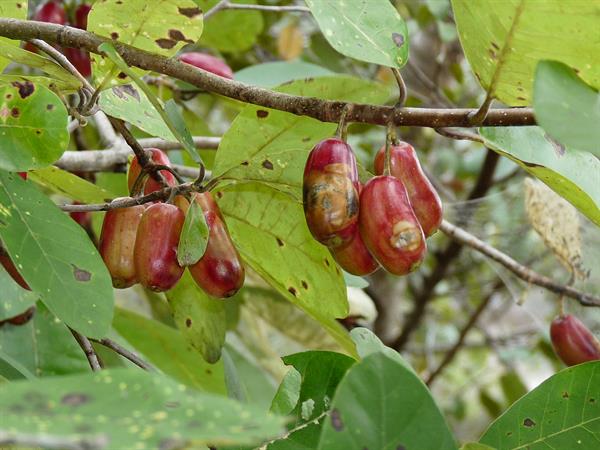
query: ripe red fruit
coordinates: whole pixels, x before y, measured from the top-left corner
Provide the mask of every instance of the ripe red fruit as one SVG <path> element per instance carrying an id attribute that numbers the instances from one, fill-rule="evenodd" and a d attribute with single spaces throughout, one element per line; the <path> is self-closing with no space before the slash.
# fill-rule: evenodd
<path id="1" fill-rule="evenodd" d="M 308 227 L 315 239 L 331 248 L 341 247 L 351 241 L 357 229 L 359 206 L 359 185 L 358 174 L 355 157 L 349 145 L 340 139 L 336 138 L 331 138 L 322 141 L 314 147 L 309 156 L 305 166 L 303 182 L 303 198 L 305 215 Z"/>
<path id="2" fill-rule="evenodd" d="M 411 206 L 406 189 L 400 180 L 391 176 L 378 176 L 368 181 L 361 192 L 360 201 L 361 206 L 359 221 L 361 235 L 368 249 L 378 262 L 388 271 L 397 275 L 404 275 L 413 271 L 420 265 L 425 255 L 426 249 L 425 237 Z"/>
<path id="3" fill-rule="evenodd" d="M 86 229 L 92 226 L 92 217 L 90 212 L 84 211 L 78 212 L 69 212 L 70 217 L 74 220 L 81 226 Z M 76 201 L 72 204 L 76 205 L 80 205 L 82 204 Z"/>
<path id="4" fill-rule="evenodd" d="M 600 360 L 600 342 L 579 319 L 571 315 L 566 315 L 555 318 L 551 323 L 550 332 L 551 340 L 556 354 L 566 365 L 570 366 L 594 360 Z"/>
<path id="5" fill-rule="evenodd" d="M 181 232 L 185 218 L 184 213 L 175 205 L 163 203 L 156 203 L 147 208 L 143 214 L 138 226 L 134 249 L 134 263 L 139 282 L 148 289 L 159 292 L 171 289 L 180 279 L 184 270 L 178 263 L 176 254 Z"/>
<path id="6" fill-rule="evenodd" d="M 91 61 L 89 55 L 89 53 L 77 48 L 65 48 L 64 53 L 67 58 L 73 65 L 81 75 L 88 78 L 91 74 Z"/>
<path id="7" fill-rule="evenodd" d="M 134 184 L 141 172 L 141 167 L 136 157 L 134 157 L 131 163 L 128 174 L 128 186 L 130 193 Z M 166 153 L 156 148 L 147 149 L 150 153 L 151 160 L 156 164 L 170 166 L 170 161 Z M 146 195 L 159 190 L 162 189 L 161 184 L 157 181 L 150 177 L 145 181 L 144 194 Z M 169 186 L 175 186 L 177 183 L 173 174 L 165 170 L 161 170 L 160 172 Z"/>
<path id="8" fill-rule="evenodd" d="M 197 284 L 209 295 L 220 298 L 226 298 L 235 294 L 243 285 L 245 277 L 245 271 L 238 252 L 230 238 L 227 228 L 219 209 L 210 192 L 198 193 L 194 198 L 202 209 L 209 229 L 209 237 L 205 253 L 197 263 L 189 267 L 190 273 Z"/>
<path id="9" fill-rule="evenodd" d="M 198 52 L 190 52 L 179 55 L 178 59 L 182 62 L 192 65 L 198 68 L 229 79 L 233 79 L 233 74 L 232 70 L 225 61 L 211 55 Z"/>
<path id="10" fill-rule="evenodd" d="M 87 29 L 88 17 L 89 13 L 93 7 L 88 4 L 81 4 L 76 8 L 75 13 L 75 24 L 74 22 L 75 27 L 85 30 Z"/>
<path id="11" fill-rule="evenodd" d="M 13 262 L 8 255 L 2 253 L 0 256 L 0 262 L 9 275 L 13 278 L 14 281 L 20 285 L 24 289 L 30 290 L 29 286 L 17 269 Z"/>
<path id="12" fill-rule="evenodd" d="M 411 145 L 404 141 L 390 147 L 390 174 L 403 182 L 408 193 L 411 204 L 426 237 L 436 232 L 442 222 L 442 204 L 436 190 L 426 176 L 422 169 L 415 150 Z M 374 165 L 377 176 L 383 174 L 385 158 L 385 145 L 376 154 Z"/>
<path id="13" fill-rule="evenodd" d="M 67 22 L 67 15 L 65 10 L 63 6 L 60 2 L 56 1 L 48 1 L 38 7 L 33 17 L 33 20 L 50 23 L 53 23 L 61 25 L 65 25 Z"/>
<path id="14" fill-rule="evenodd" d="M 347 272 L 359 276 L 366 276 L 376 271 L 380 267 L 367 248 L 359 232 L 357 231 L 350 242 L 342 248 L 330 249 L 332 255 L 341 268 Z"/>
<path id="15" fill-rule="evenodd" d="M 143 214 L 146 208 L 145 205 L 138 205 L 131 207 L 114 209 L 107 212 L 103 222 L 99 245 L 99 251 L 111 276 L 114 288 L 126 288 L 131 286 L 137 282 L 137 278 L 134 261 L 134 249 L 138 227 Z"/>

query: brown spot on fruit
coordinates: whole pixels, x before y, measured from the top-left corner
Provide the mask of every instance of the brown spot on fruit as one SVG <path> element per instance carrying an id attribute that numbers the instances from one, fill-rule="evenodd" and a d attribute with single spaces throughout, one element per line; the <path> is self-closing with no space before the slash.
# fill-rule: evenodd
<path id="1" fill-rule="evenodd" d="M 269 114 L 269 112 L 265 110 L 260 110 L 260 109 L 256 111 L 256 116 L 259 118 L 266 118 Z"/>
<path id="2" fill-rule="evenodd" d="M 171 49 L 175 46 L 177 42 L 175 40 L 163 38 L 160 38 L 155 40 L 156 43 L 160 48 L 165 49 Z"/>
<path id="3" fill-rule="evenodd" d="M 272 162 L 269 160 L 264 160 L 262 164 L 262 167 L 268 170 L 273 170 L 274 167 Z"/>
<path id="4" fill-rule="evenodd" d="M 32 95 L 35 90 L 35 86 L 32 82 L 28 81 L 20 82 L 16 81 L 10 84 L 13 84 L 11 85 L 17 88 L 19 93 L 20 97 L 24 99 Z"/>
<path id="5" fill-rule="evenodd" d="M 288 289 L 288 293 L 289 292 L 295 297 L 297 297 L 297 290 L 293 287 L 289 287 Z"/>
<path id="6" fill-rule="evenodd" d="M 76 280 L 81 282 L 85 282 L 90 281 L 91 277 L 91 273 L 88 271 L 80 268 L 73 264 L 71 264 L 71 265 L 73 269 L 73 274 Z"/>
<path id="7" fill-rule="evenodd" d="M 179 7 L 178 9 L 179 13 L 189 18 L 193 18 L 197 16 L 202 14 L 202 10 L 199 8 L 183 8 Z"/>
<path id="8" fill-rule="evenodd" d="M 395 248 L 410 251 L 416 250 L 421 244 L 421 234 L 412 222 L 404 221 L 400 221 L 393 225 L 392 234 L 390 238 L 390 244 Z"/>

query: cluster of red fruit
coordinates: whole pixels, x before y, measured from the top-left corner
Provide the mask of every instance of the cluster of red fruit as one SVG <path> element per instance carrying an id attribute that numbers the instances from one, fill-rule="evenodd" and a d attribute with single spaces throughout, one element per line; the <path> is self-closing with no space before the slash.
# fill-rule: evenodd
<path id="1" fill-rule="evenodd" d="M 439 196 L 422 170 L 414 148 L 406 142 L 394 142 L 390 149 L 390 174 L 384 176 L 385 146 L 377 153 L 374 166 L 377 175 L 362 186 L 359 180 L 355 156 L 350 146 L 341 139 L 331 138 L 320 142 L 311 151 L 304 170 L 303 191 L 305 217 L 309 228 L 315 239 L 328 247 L 334 258 L 343 269 L 352 274 L 362 276 L 372 273 L 381 266 L 393 274 L 404 275 L 413 271 L 421 264 L 426 252 L 426 239 L 438 229 L 442 219 L 442 206 Z"/>
<path id="2" fill-rule="evenodd" d="M 183 275 L 184 268 L 178 264 L 177 250 L 189 203 L 185 197 L 177 195 L 174 200 L 174 204 L 161 202 L 111 210 L 106 213 L 103 223 L 99 246 L 100 253 L 111 275 L 114 287 L 119 288 L 126 288 L 138 282 L 143 286 L 154 291 L 161 292 L 171 289 Z M 189 270 L 196 283 L 209 295 L 220 298 L 225 298 L 234 295 L 244 283 L 245 273 L 240 257 L 230 237 L 224 220 L 218 206 L 209 192 L 192 194 L 191 200 L 197 203 L 202 209 L 209 231 L 208 243 L 204 255 L 194 264 L 189 266 Z M 129 171 L 128 182 L 130 191 L 143 170 L 135 157 Z M 158 149 L 149 149 L 154 164 L 170 166 L 170 162 L 166 154 Z M 144 193 L 149 194 L 162 188 L 161 184 L 153 179 L 148 179 L 144 186 Z M 163 170 L 161 174 L 168 186 L 174 186 L 177 182 L 170 172 Z"/>
<path id="3" fill-rule="evenodd" d="M 66 10 L 61 1 L 52 0 L 40 5 L 33 16 L 33 20 L 61 25 L 66 25 L 71 24 L 75 27 L 85 30 L 87 29 L 87 18 L 92 6 L 88 4 L 84 3 L 77 6 L 73 13 L 73 21 L 70 21 Z M 91 74 L 91 65 L 89 53 L 77 48 L 66 48 L 62 49 L 58 48 L 84 77 L 89 77 Z M 25 47 L 28 51 L 36 52 L 37 50 L 33 45 L 28 43 Z"/>

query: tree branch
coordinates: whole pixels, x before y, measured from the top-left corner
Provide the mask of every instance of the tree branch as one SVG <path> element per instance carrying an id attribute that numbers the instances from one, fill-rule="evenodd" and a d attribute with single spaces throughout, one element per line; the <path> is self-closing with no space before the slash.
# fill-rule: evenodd
<path id="1" fill-rule="evenodd" d="M 338 123 L 343 110 L 349 106 L 346 102 L 324 100 L 312 97 L 305 97 L 286 94 L 248 85 L 221 77 L 180 62 L 173 58 L 168 58 L 154 54 L 75 28 L 40 22 L 0 18 L 0 35 L 12 39 L 27 40 L 35 38 L 69 47 L 74 47 L 100 54 L 97 47 L 104 42 L 111 42 L 128 65 L 164 74 L 187 82 L 199 88 L 247 103 L 288 112 L 298 115 L 311 117 L 324 122 Z M 352 108 L 346 119 L 350 122 L 355 122 L 385 125 L 391 121 L 397 126 L 450 127 L 470 127 L 470 117 L 478 110 L 472 109 L 402 108 L 365 104 L 351 104 Z M 483 122 L 482 126 L 514 126 L 535 125 L 532 108 L 491 109 Z"/>
<path id="2" fill-rule="evenodd" d="M 88 338 L 82 335 L 73 329 L 69 328 L 72 334 L 84 352 L 90 366 L 93 371 L 98 371 L 102 369 L 102 366 L 99 358 L 91 344 Z"/>
<path id="3" fill-rule="evenodd" d="M 507 268 L 517 276 L 528 283 L 537 285 L 557 294 L 563 295 L 574 299 L 584 306 L 600 306 L 600 297 L 579 291 L 570 286 L 557 283 L 548 277 L 544 276 L 521 264 L 509 256 L 503 253 L 475 236 L 443 219 L 440 229 L 445 234 L 460 244 L 468 246 L 476 250 Z"/>
<path id="4" fill-rule="evenodd" d="M 150 364 L 145 361 L 135 353 L 131 352 L 110 339 L 104 338 L 102 339 L 89 339 L 92 341 L 102 345 L 114 351 L 120 355 L 124 357 L 144 370 L 151 371 L 155 370 Z"/>

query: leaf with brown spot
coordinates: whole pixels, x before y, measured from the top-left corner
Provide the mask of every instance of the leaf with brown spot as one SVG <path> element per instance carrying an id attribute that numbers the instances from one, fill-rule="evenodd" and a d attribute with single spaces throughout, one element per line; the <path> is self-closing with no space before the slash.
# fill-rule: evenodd
<path id="1" fill-rule="evenodd" d="M 73 267 L 73 274 L 76 280 L 82 282 L 87 282 L 91 280 L 92 276 L 92 275 L 89 271 L 82 269 L 78 267 L 73 264 L 70 265 Z"/>

